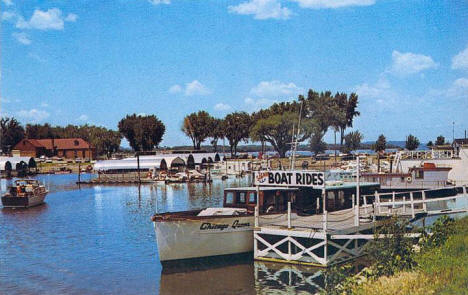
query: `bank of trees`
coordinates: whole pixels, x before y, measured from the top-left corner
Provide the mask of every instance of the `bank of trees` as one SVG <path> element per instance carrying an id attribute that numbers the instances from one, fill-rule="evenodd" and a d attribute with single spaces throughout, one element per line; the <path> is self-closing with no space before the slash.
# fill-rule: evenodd
<path id="1" fill-rule="evenodd" d="M 345 131 L 348 127 L 352 127 L 354 118 L 360 115 L 357 110 L 358 98 L 356 94 L 337 93 L 334 95 L 329 91 L 319 93 L 309 89 L 306 96 L 300 95 L 297 100 L 290 102 L 275 103 L 269 107 L 250 114 L 243 112 L 236 112 L 229 114 L 224 118 L 214 118 L 205 111 L 201 111 L 187 115 L 182 122 L 181 130 L 191 139 L 194 149 L 200 149 L 202 143 L 210 138 L 213 145 L 216 150 L 218 140 L 225 138 L 228 140 L 230 148 L 232 154 L 236 154 L 239 143 L 248 141 L 261 142 L 263 152 L 266 143 L 270 144 L 281 157 L 285 156 L 287 151 L 291 149 L 291 143 L 309 141 L 310 149 L 317 154 L 324 151 L 327 146 L 323 139 L 325 135 L 331 128 L 339 134 L 341 149 L 346 150 L 358 149 L 363 135 L 356 132 L 348 136 L 347 147 L 343 146 L 345 139 Z"/>

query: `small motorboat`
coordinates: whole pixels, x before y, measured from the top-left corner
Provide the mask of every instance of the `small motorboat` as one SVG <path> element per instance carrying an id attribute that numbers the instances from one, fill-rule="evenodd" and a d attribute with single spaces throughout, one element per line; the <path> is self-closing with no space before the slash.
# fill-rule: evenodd
<path id="1" fill-rule="evenodd" d="M 41 184 L 38 180 L 30 179 L 21 179 L 15 181 L 13 186 L 10 186 L 8 192 L 1 197 L 3 207 L 18 208 L 26 208 L 36 206 L 44 203 L 44 200 L 48 192 L 44 185 Z"/>

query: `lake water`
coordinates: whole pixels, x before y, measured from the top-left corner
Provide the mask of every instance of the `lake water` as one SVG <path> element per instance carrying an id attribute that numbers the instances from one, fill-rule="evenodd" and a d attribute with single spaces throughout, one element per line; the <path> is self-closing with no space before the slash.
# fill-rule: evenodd
<path id="1" fill-rule="evenodd" d="M 307 292 L 316 292 L 315 281 L 306 279 L 320 270 L 298 268 L 293 266 L 261 263 L 250 261 L 241 261 L 227 265 L 207 266 L 196 271 L 182 270 L 163 273 L 158 257 L 154 231 L 150 218 L 155 212 L 176 211 L 222 205 L 222 192 L 225 187 L 248 185 L 250 180 L 234 178 L 225 181 L 215 180 L 212 185 L 188 184 L 124 186 L 76 186 L 77 175 L 41 175 L 37 177 L 50 189 L 45 205 L 27 209 L 0 208 L 0 294 L 266 294 L 273 290 Z M 0 186 L 3 193 L 10 182 L 2 178 Z"/>
<path id="2" fill-rule="evenodd" d="M 291 265 L 244 261 L 215 265 L 206 265 L 196 270 L 163 270 L 158 257 L 154 231 L 150 217 L 156 212 L 177 211 L 222 205 L 222 192 L 225 187 L 241 186 L 250 184 L 250 179 L 231 178 L 225 181 L 215 180 L 212 185 L 198 184 L 186 184 L 127 186 L 76 186 L 77 175 L 41 175 L 36 178 L 44 182 L 50 191 L 44 205 L 28 209 L 13 210 L 4 208 L 0 209 L 0 294 L 277 294 L 281 293 L 296 294 L 314 294 L 323 283 L 320 269 L 296 267 Z M 1 192 L 5 191 L 10 182 L 2 178 L 0 184 Z"/>

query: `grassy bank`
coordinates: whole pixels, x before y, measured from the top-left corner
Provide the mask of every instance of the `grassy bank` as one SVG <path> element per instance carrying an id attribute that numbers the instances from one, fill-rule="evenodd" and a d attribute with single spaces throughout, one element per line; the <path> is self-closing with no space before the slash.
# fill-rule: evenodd
<path id="1" fill-rule="evenodd" d="M 403 270 L 391 276 L 384 276 L 380 277 L 375 280 L 370 280 L 358 286 L 352 288 L 351 294 L 367 295 L 406 294 L 468 294 L 468 217 L 458 220 L 453 225 L 453 231 L 442 244 L 434 247 L 429 247 L 425 250 L 413 255 L 416 266 L 410 270 Z"/>

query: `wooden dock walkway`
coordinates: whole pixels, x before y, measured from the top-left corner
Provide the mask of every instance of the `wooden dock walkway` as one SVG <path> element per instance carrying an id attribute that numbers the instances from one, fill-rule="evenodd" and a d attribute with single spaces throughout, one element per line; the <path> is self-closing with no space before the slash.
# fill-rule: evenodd
<path id="1" fill-rule="evenodd" d="M 287 220 L 275 220 L 258 214 L 258 209 L 255 214 L 254 243 L 254 258 L 258 260 L 281 262 L 320 266 L 329 266 L 351 260 L 363 255 L 363 246 L 370 240 L 374 239 L 375 228 L 380 226 L 382 221 L 392 216 L 396 216 L 413 220 L 421 217 L 434 215 L 460 213 L 468 212 L 468 208 L 437 210 L 428 210 L 428 203 L 453 200 L 461 198 L 468 198 L 466 187 L 464 185 L 462 194 L 443 198 L 425 199 L 425 191 L 419 191 L 421 198 L 414 198 L 414 192 L 410 192 L 410 198 L 402 197 L 395 193 L 373 195 L 375 201 L 371 204 L 364 204 L 358 207 L 355 200 L 353 200 L 353 208 L 332 212 L 325 211 L 321 214 L 306 216 L 300 216 L 291 213 L 290 202 L 288 206 Z M 407 238 L 417 238 L 421 234 L 408 234 Z M 363 196 L 364 201 L 370 196 Z M 390 199 L 382 202 L 384 198 Z"/>

